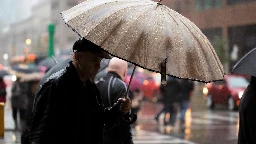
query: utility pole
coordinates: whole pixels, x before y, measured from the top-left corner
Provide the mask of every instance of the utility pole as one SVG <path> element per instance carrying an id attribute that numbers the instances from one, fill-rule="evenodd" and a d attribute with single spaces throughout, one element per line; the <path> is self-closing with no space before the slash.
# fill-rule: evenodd
<path id="1" fill-rule="evenodd" d="M 48 27 L 49 36 L 48 45 L 48 57 L 50 57 L 54 56 L 54 36 L 55 28 L 55 24 L 49 24 Z"/>

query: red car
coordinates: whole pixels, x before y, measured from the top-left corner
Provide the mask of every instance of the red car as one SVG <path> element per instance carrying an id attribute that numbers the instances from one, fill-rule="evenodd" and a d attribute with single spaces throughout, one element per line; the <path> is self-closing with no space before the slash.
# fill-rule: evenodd
<path id="1" fill-rule="evenodd" d="M 138 89 L 142 91 L 144 96 L 144 98 L 154 101 L 158 101 L 157 100 L 160 96 L 160 90 L 159 85 L 160 87 L 160 81 L 161 77 L 160 74 L 155 73 L 151 72 L 147 72 L 147 74 L 146 74 L 142 71 L 139 70 L 135 72 L 133 79 L 131 83 L 130 88 L 132 91 L 136 89 Z M 128 71 L 128 73 L 125 80 L 127 86 L 130 80 L 130 74 Z"/>
<path id="2" fill-rule="evenodd" d="M 240 102 L 241 96 L 242 98 L 243 93 L 247 87 L 249 83 L 245 76 L 240 75 L 236 75 L 230 74 L 231 75 L 227 75 L 224 77 L 224 81 L 214 82 L 206 84 L 207 85 L 203 88 L 203 92 L 206 98 L 206 106 L 211 109 L 217 104 L 227 105 L 228 110 L 233 110 L 238 109 Z"/>
<path id="3" fill-rule="evenodd" d="M 142 89 L 144 93 L 144 97 L 153 101 L 154 102 L 156 102 L 160 97 L 160 84 L 161 78 L 160 74 L 155 73 L 151 73 L 150 75 L 146 77 L 146 78 L 143 82 L 143 84 Z"/>

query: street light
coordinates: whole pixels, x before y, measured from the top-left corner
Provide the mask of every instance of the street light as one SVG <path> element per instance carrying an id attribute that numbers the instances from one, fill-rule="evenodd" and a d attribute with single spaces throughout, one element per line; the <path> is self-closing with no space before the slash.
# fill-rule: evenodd
<path id="1" fill-rule="evenodd" d="M 29 45 L 31 44 L 31 39 L 26 39 L 26 44 Z"/>
<path id="2" fill-rule="evenodd" d="M 8 54 L 6 52 L 3 56 L 4 61 L 5 60 L 8 60 Z"/>
<path id="3" fill-rule="evenodd" d="M 6 52 L 3 56 L 4 62 L 4 66 L 7 66 L 7 62 L 8 58 L 9 57 L 7 53 Z"/>

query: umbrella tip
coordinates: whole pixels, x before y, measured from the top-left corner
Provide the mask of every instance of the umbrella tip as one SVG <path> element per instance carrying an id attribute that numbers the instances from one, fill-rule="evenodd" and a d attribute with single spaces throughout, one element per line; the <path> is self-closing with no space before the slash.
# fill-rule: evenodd
<path id="1" fill-rule="evenodd" d="M 159 0 L 157 4 L 159 5 L 157 6 L 162 5 L 161 1 L 163 0 Z"/>

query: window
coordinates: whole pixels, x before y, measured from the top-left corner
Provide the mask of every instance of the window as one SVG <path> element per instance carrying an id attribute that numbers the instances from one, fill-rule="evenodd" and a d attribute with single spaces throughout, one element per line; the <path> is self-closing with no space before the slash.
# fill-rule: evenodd
<path id="1" fill-rule="evenodd" d="M 222 3 L 222 0 L 195 0 L 195 8 L 197 11 L 210 9 L 215 8 L 221 7 Z"/>
<path id="2" fill-rule="evenodd" d="M 190 12 L 190 0 L 185 0 L 185 10 L 186 12 Z"/>
<path id="3" fill-rule="evenodd" d="M 176 11 L 180 13 L 181 11 L 181 1 L 180 0 L 176 0 L 175 9 Z"/>
<path id="4" fill-rule="evenodd" d="M 247 87 L 249 83 L 245 78 L 239 77 L 232 77 L 228 79 L 230 80 L 229 81 L 230 87 L 235 88 Z"/>
<path id="5" fill-rule="evenodd" d="M 229 5 L 230 4 L 235 4 L 249 2 L 256 1 L 256 0 L 227 0 L 227 4 Z"/>

